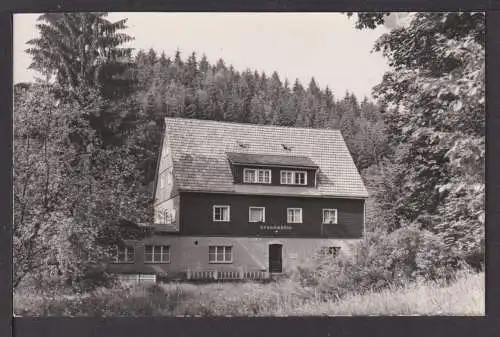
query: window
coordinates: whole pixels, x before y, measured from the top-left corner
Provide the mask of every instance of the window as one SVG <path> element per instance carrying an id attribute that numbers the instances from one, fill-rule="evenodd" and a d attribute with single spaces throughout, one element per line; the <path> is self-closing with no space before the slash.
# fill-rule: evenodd
<path id="1" fill-rule="evenodd" d="M 337 210 L 335 209 L 323 209 L 323 224 L 336 224 L 337 222 Z"/>
<path id="2" fill-rule="evenodd" d="M 325 257 L 327 256 L 332 257 L 337 257 L 340 251 L 340 247 L 322 247 L 320 251 L 320 255 Z"/>
<path id="3" fill-rule="evenodd" d="M 164 188 L 165 186 L 165 180 L 163 175 L 160 175 L 160 188 Z"/>
<path id="4" fill-rule="evenodd" d="M 134 261 L 134 247 L 130 246 L 118 246 L 116 247 L 116 251 L 115 262 L 118 263 L 133 263 Z"/>
<path id="5" fill-rule="evenodd" d="M 145 262 L 150 263 L 170 263 L 170 247 L 161 245 L 157 246 L 150 245 L 146 245 L 145 248 Z"/>
<path id="6" fill-rule="evenodd" d="M 164 212 L 165 219 L 165 223 L 168 224 L 176 223 L 175 222 L 175 217 L 176 213 L 175 209 L 166 209 Z"/>
<path id="7" fill-rule="evenodd" d="M 287 223 L 302 223 L 302 209 L 300 208 L 288 208 L 287 211 Z"/>
<path id="8" fill-rule="evenodd" d="M 209 246 L 209 263 L 231 263 L 232 261 L 232 247 L 230 246 Z"/>
<path id="9" fill-rule="evenodd" d="M 263 207 L 249 207 L 249 222 L 265 222 L 265 208 Z"/>
<path id="10" fill-rule="evenodd" d="M 156 210 L 158 211 L 155 211 L 155 217 L 156 215 L 155 223 L 161 224 L 164 223 L 165 220 L 164 215 L 165 215 L 163 211 L 159 210 L 161 211 Z"/>
<path id="11" fill-rule="evenodd" d="M 306 185 L 307 183 L 307 172 L 305 171 L 292 171 L 282 170 L 281 173 L 281 184 L 292 185 Z"/>
<path id="12" fill-rule="evenodd" d="M 230 207 L 228 206 L 220 206 L 216 205 L 214 206 L 213 207 L 213 221 L 226 221 L 224 222 L 230 221 Z"/>
<path id="13" fill-rule="evenodd" d="M 243 171 L 243 176 L 244 174 L 243 181 L 245 183 L 257 183 L 270 184 L 271 182 L 271 170 L 267 169 L 249 169 L 245 168 Z"/>

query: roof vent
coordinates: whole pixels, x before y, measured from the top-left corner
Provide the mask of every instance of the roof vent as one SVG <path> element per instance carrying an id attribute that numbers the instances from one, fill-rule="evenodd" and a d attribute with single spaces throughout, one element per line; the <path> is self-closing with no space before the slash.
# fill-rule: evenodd
<path id="1" fill-rule="evenodd" d="M 281 144 L 281 146 L 282 146 L 284 150 L 291 151 L 292 149 L 292 147 L 285 144 Z"/>
<path id="2" fill-rule="evenodd" d="M 238 143 L 239 147 L 244 148 L 248 148 L 250 145 L 248 143 L 244 143 L 238 140 L 237 141 L 237 145 Z"/>

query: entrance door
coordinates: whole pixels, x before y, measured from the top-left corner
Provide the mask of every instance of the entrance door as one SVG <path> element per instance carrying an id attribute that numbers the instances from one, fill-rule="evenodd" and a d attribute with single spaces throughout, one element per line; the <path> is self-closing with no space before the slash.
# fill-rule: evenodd
<path id="1" fill-rule="evenodd" d="M 269 245 L 269 272 L 272 273 L 281 273 L 282 271 L 282 245 L 280 244 L 273 244 Z"/>

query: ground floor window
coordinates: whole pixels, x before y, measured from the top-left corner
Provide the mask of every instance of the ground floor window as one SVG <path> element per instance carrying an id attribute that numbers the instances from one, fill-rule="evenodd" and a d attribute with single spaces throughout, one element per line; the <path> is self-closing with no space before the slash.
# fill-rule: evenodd
<path id="1" fill-rule="evenodd" d="M 115 261 L 117 263 L 130 263 L 134 262 L 134 260 L 135 250 L 133 246 L 116 246 L 116 250 Z"/>
<path id="2" fill-rule="evenodd" d="M 169 246 L 157 245 L 156 246 L 152 245 L 146 245 L 145 248 L 145 262 L 150 263 L 170 263 L 170 248 Z"/>
<path id="3" fill-rule="evenodd" d="M 232 247 L 230 246 L 209 246 L 209 262 L 212 263 L 231 263 L 232 261 Z"/>
<path id="4" fill-rule="evenodd" d="M 337 257 L 340 251 L 340 247 L 336 247 L 332 246 L 330 247 L 322 247 L 320 251 L 320 255 L 327 257 Z"/>

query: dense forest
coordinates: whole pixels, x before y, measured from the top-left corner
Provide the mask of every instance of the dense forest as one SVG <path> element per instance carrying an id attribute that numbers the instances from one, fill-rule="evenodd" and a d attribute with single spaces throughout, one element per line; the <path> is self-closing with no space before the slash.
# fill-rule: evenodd
<path id="1" fill-rule="evenodd" d="M 429 276 L 467 264 L 479 269 L 484 262 L 484 89 L 484 15 L 471 13 L 415 13 L 409 24 L 381 36 L 374 47 L 388 59 L 391 69 L 374 90 L 376 101 L 358 97 L 349 92 L 335 93 L 327 87 L 320 88 L 313 76 L 308 84 L 281 78 L 278 73 L 267 74 L 250 70 L 236 70 L 221 59 L 212 65 L 204 55 L 185 54 L 166 55 L 153 50 L 133 52 L 122 45 L 133 38 L 125 34 L 126 19 L 111 23 L 103 13 L 42 14 L 38 27 L 41 36 L 28 42 L 31 47 L 27 51 L 33 58 L 32 68 L 40 72 L 46 79 L 17 85 L 14 89 L 14 267 L 14 287 L 33 276 L 40 282 L 78 283 L 83 280 L 97 281 L 105 271 L 94 268 L 109 254 L 111 246 L 128 234 L 126 224 L 151 220 L 152 188 L 164 119 L 168 116 L 287 126 L 340 129 L 371 195 L 367 220 L 367 246 L 378 252 L 369 262 L 393 273 Z M 371 29 L 381 24 L 388 13 L 357 14 L 357 29 Z"/>

